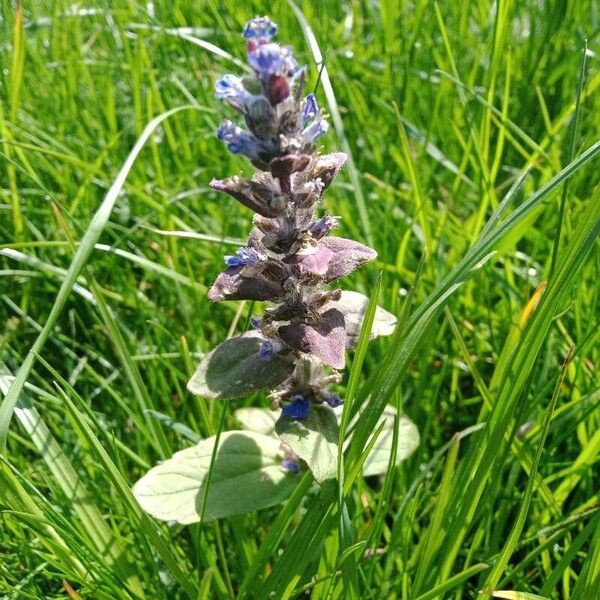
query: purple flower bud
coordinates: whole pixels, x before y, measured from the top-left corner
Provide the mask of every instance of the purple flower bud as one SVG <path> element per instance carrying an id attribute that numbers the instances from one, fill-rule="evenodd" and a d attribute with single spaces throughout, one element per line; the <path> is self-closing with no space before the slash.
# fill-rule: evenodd
<path id="1" fill-rule="evenodd" d="M 291 399 L 290 403 L 282 408 L 282 413 L 290 417 L 295 420 L 302 420 L 308 417 L 310 405 L 310 401 L 302 396 L 300 395 L 294 395 Z"/>
<path id="2" fill-rule="evenodd" d="M 302 111 L 303 120 L 303 124 L 305 125 L 319 114 L 319 109 L 317 104 L 315 95 L 311 93 L 305 99 Z"/>
<path id="3" fill-rule="evenodd" d="M 236 252 L 236 256 L 228 255 L 224 257 L 225 262 L 229 267 L 252 266 L 257 264 L 266 260 L 266 257 L 253 248 L 241 247 Z"/>
<path id="4" fill-rule="evenodd" d="M 318 238 L 322 237 L 327 234 L 330 230 L 338 227 L 339 225 L 340 217 L 334 216 L 326 215 L 311 224 L 308 230 L 312 235 Z"/>
<path id="5" fill-rule="evenodd" d="M 235 154 L 241 154 L 246 156 L 251 159 L 256 159 L 263 150 L 262 145 L 253 135 L 237 126 L 232 122 L 226 119 L 217 130 L 217 138 L 227 143 L 228 149 Z"/>
<path id="6" fill-rule="evenodd" d="M 272 75 L 268 80 L 265 91 L 267 97 L 271 105 L 275 106 L 275 105 L 280 103 L 288 97 L 290 93 L 290 87 L 287 78 L 281 75 Z"/>
<path id="7" fill-rule="evenodd" d="M 335 408 L 343 404 L 343 401 L 338 394 L 332 393 L 328 393 L 324 395 L 324 400 L 331 408 Z"/>
<path id="8" fill-rule="evenodd" d="M 277 34 L 278 29 L 277 25 L 266 16 L 255 18 L 247 22 L 243 31 L 243 35 L 246 39 L 259 40 L 269 40 Z"/>
<path id="9" fill-rule="evenodd" d="M 271 341 L 267 340 L 262 343 L 259 350 L 259 358 L 266 362 L 270 361 L 273 357 L 274 353 L 274 346 Z"/>
<path id="10" fill-rule="evenodd" d="M 281 463 L 281 467 L 285 470 L 291 473 L 295 473 L 299 472 L 300 468 L 299 464 L 297 461 L 285 458 L 284 458 Z"/>
<path id="11" fill-rule="evenodd" d="M 289 472 L 295 473 L 299 471 L 300 467 L 299 458 L 287 444 L 283 443 L 280 445 L 280 449 L 283 453 L 283 457 L 282 460 L 281 465 L 283 469 Z"/>
<path id="12" fill-rule="evenodd" d="M 291 48 L 278 45 L 274 43 L 267 43 L 259 46 L 249 54 L 248 59 L 249 63 L 257 73 L 261 81 L 266 84 L 273 75 L 291 77 L 298 67 L 297 63 L 292 54 Z"/>

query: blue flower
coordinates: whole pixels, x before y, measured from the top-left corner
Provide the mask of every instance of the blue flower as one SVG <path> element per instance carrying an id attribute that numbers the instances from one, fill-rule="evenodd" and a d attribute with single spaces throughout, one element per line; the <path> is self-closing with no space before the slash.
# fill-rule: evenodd
<path id="1" fill-rule="evenodd" d="M 258 74 L 262 82 L 265 83 L 274 75 L 283 76 L 292 76 L 297 69 L 298 65 L 292 54 L 291 48 L 281 46 L 275 43 L 268 43 L 259 46 L 248 55 L 248 59 L 249 63 Z"/>
<path id="2" fill-rule="evenodd" d="M 310 404 L 310 401 L 300 395 L 296 395 L 291 398 L 290 403 L 282 408 L 282 413 L 290 417 L 295 420 L 302 420 L 308 417 Z"/>
<path id="3" fill-rule="evenodd" d="M 217 138 L 226 142 L 229 150 L 235 154 L 242 154 L 251 159 L 255 159 L 259 157 L 260 153 L 263 152 L 263 148 L 259 141 L 250 133 L 235 125 L 232 121 L 225 120 L 217 130 Z"/>
<path id="4" fill-rule="evenodd" d="M 316 140 L 316 138 L 325 133 L 329 128 L 327 121 L 321 118 L 319 108 L 314 94 L 308 94 L 304 101 L 302 109 L 302 116 L 304 129 L 302 133 L 304 143 L 311 144 Z"/>
<path id="5" fill-rule="evenodd" d="M 299 463 L 297 461 L 285 458 L 284 458 L 281 463 L 282 468 L 287 471 L 293 473 L 297 473 L 300 469 Z"/>
<path id="6" fill-rule="evenodd" d="M 269 362 L 273 358 L 274 352 L 274 346 L 272 342 L 267 340 L 262 343 L 259 349 L 259 358 L 265 362 Z"/>
<path id="7" fill-rule="evenodd" d="M 323 119 L 319 118 L 315 120 L 303 130 L 302 134 L 303 140 L 305 144 L 310 144 L 314 143 L 316 139 L 327 131 L 329 127 L 328 122 Z"/>
<path id="8" fill-rule="evenodd" d="M 228 267 L 252 266 L 264 261 L 265 257 L 259 252 L 252 248 L 240 247 L 236 252 L 236 256 L 228 255 L 223 258 Z"/>
<path id="9" fill-rule="evenodd" d="M 243 110 L 246 105 L 253 99 L 253 95 L 247 91 L 243 84 L 242 79 L 236 76 L 230 74 L 226 74 L 215 83 L 215 96 L 220 99 L 225 99 L 236 108 Z"/>
<path id="10" fill-rule="evenodd" d="M 261 326 L 262 320 L 260 317 L 252 316 L 250 320 L 250 324 L 256 329 L 259 329 Z"/>
<path id="11" fill-rule="evenodd" d="M 247 22 L 243 31 L 243 36 L 248 39 L 259 40 L 269 40 L 277 34 L 278 29 L 277 25 L 266 16 L 263 17 L 255 18 Z"/>
<path id="12" fill-rule="evenodd" d="M 302 112 L 303 120 L 303 124 L 305 125 L 319 114 L 319 109 L 316 100 L 315 95 L 311 93 L 305 99 L 303 106 Z"/>
<path id="13" fill-rule="evenodd" d="M 339 395 L 334 393 L 329 393 L 324 395 L 324 400 L 331 408 L 335 408 L 342 405 L 343 401 Z"/>

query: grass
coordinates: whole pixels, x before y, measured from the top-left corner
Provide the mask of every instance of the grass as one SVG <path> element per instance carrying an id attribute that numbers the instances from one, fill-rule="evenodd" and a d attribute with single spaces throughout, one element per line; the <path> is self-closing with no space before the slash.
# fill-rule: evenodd
<path id="1" fill-rule="evenodd" d="M 77 3 L 44 0 L 0 7 L 0 391 L 0 440 L 8 433 L 0 461 L 0 593 L 11 598 L 329 598 L 466 599 L 497 590 L 517 591 L 548 599 L 591 600 L 600 596 L 600 412 L 598 283 L 600 279 L 599 94 L 600 11 L 593 0 L 433 2 L 234 2 L 230 0 Z M 235 426 L 234 407 L 264 404 L 264 397 L 220 405 L 190 397 L 184 386 L 198 359 L 231 331 L 241 331 L 253 307 L 209 303 L 204 296 L 232 246 L 248 233 L 250 212 L 207 189 L 209 179 L 249 170 L 243 162 L 227 155 L 213 133 L 226 110 L 213 99 L 213 83 L 221 73 L 239 69 L 244 50 L 238 33 L 246 19 L 267 12 L 280 24 L 280 35 L 311 68 L 309 82 L 331 114 L 332 132 L 323 140 L 327 151 L 342 148 L 353 157 L 326 197 L 327 210 L 343 217 L 342 234 L 372 243 L 380 258 L 343 283 L 343 288 L 378 292 L 380 304 L 400 315 L 396 335 L 360 347 L 346 378 L 352 410 L 368 406 L 341 464 L 343 485 L 312 486 L 307 475 L 285 506 L 201 526 L 168 527 L 142 514 L 129 487 L 153 463 L 191 443 L 163 414 L 204 437 Z M 422 442 L 416 453 L 377 482 L 359 477 L 364 447 L 387 403 L 400 407 L 419 427 Z"/>

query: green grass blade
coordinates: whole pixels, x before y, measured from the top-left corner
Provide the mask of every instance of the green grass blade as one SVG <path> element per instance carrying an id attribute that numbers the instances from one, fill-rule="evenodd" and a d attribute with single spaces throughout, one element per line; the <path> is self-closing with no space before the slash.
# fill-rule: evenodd
<path id="1" fill-rule="evenodd" d="M 487 579 L 485 585 L 490 589 L 494 589 L 498 583 L 520 539 L 534 491 L 537 473 L 552 417 L 573 352 L 573 347 L 566 357 L 545 416 L 541 435 L 537 445 L 537 449 L 532 467 L 529 476 L 529 480 L 522 499 L 519 511 L 511 532 L 505 544 L 499 557 Z"/>
<path id="2" fill-rule="evenodd" d="M 91 254 L 108 221 L 119 194 L 136 159 L 150 137 L 159 125 L 166 119 L 184 110 L 200 110 L 195 106 L 186 105 L 174 108 L 162 114 L 150 121 L 135 144 L 110 189 L 94 215 L 83 237 L 62 284 L 42 330 L 24 359 L 7 394 L 0 407 L 0 454 L 5 453 L 8 430 L 15 405 L 32 368 L 37 354 L 39 354 L 52 331 L 65 305 L 78 276 Z"/>

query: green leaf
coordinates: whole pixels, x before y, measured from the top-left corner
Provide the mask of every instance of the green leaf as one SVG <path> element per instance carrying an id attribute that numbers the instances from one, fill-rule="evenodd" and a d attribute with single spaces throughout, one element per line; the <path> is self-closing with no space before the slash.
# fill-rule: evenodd
<path id="1" fill-rule="evenodd" d="M 305 461 L 312 472 L 315 479 L 318 483 L 323 483 L 325 480 L 335 478 L 337 471 L 337 456 L 338 426 L 336 417 L 333 411 L 328 407 L 320 405 L 310 406 L 309 416 L 302 420 L 295 420 L 283 413 L 274 427 L 280 439 L 290 447 L 301 459 Z"/>
<path id="2" fill-rule="evenodd" d="M 244 429 L 267 435 L 274 433 L 275 429 L 275 425 L 278 419 L 281 414 L 281 410 L 271 410 L 262 408 L 250 407 L 237 409 L 233 414 L 240 423 Z"/>
<path id="3" fill-rule="evenodd" d="M 363 473 L 365 477 L 385 474 L 392 459 L 392 452 L 396 411 L 392 406 L 387 406 L 377 426 L 382 422 L 386 424 L 377 438 L 373 447 L 363 465 Z M 420 439 L 417 427 L 411 420 L 401 415 L 398 419 L 398 440 L 394 464 L 396 465 L 410 456 L 418 446 Z"/>
<path id="4" fill-rule="evenodd" d="M 349 348 L 356 344 L 369 301 L 368 297 L 360 293 L 352 291 L 342 291 L 340 300 L 334 304 L 344 315 L 346 329 L 347 339 L 346 343 Z M 397 322 L 396 316 L 378 306 L 376 309 L 369 339 L 373 339 L 382 336 L 388 336 L 394 333 Z"/>
<path id="5" fill-rule="evenodd" d="M 490 594 L 495 598 L 500 598 L 508 600 L 549 600 L 548 598 L 532 593 L 507 590 L 503 591 L 494 591 Z"/>
<path id="6" fill-rule="evenodd" d="M 242 335 L 226 340 L 206 356 L 201 362 L 187 386 L 191 393 L 210 399 L 231 399 L 248 395 L 258 391 L 275 388 L 291 375 L 295 365 L 285 355 L 277 354 L 267 361 L 260 358 L 259 351 L 261 344 L 267 340 L 255 332 L 249 332 Z"/>
<path id="7" fill-rule="evenodd" d="M 236 431 L 229 431 L 221 434 L 208 491 L 203 522 L 267 508 L 288 499 L 299 479 L 283 470 L 280 464 L 282 454 L 277 440 L 257 433 Z M 200 511 L 205 492 L 205 479 L 209 469 L 215 438 L 210 437 L 194 446 L 176 453 L 173 457 L 154 467 L 134 485 L 133 492 L 144 511 L 158 519 L 188 524 L 200 521 Z"/>
<path id="8" fill-rule="evenodd" d="M 394 420 L 397 413 L 395 408 L 387 405 L 377 427 L 384 422 L 384 428 L 377 438 L 373 447 L 363 466 L 363 473 L 365 477 L 385 474 L 391 459 L 394 428 Z M 281 414 L 280 410 L 275 411 L 256 407 L 248 407 L 237 410 L 233 413 L 244 429 L 266 435 L 272 434 L 275 430 L 277 421 Z M 398 442 L 394 464 L 398 464 L 410 456 L 418 446 L 420 439 L 417 427 L 411 420 L 404 416 L 399 416 Z M 341 409 L 334 409 L 333 412 L 339 427 L 342 413 Z M 352 420 L 351 425 L 355 424 L 358 417 Z"/>

